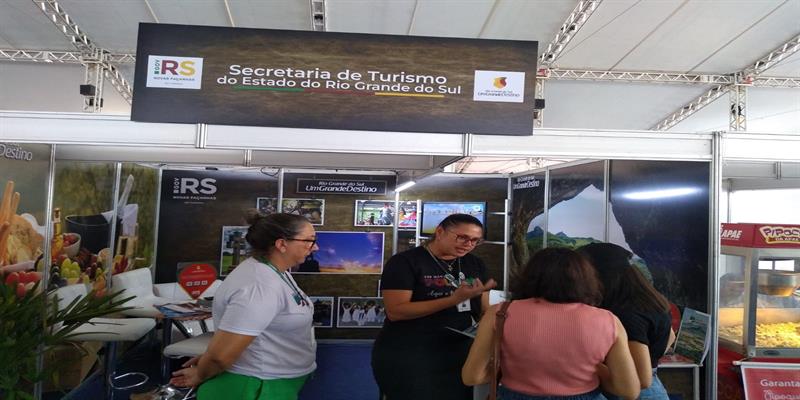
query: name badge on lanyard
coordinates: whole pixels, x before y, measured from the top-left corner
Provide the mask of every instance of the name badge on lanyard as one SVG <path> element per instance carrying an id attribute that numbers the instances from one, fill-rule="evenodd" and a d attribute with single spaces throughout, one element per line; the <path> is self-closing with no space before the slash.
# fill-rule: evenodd
<path id="1" fill-rule="evenodd" d="M 459 278 L 457 282 L 455 278 L 452 274 L 445 274 L 445 278 L 451 286 L 457 289 L 460 285 L 460 283 L 466 281 L 466 277 L 463 272 L 459 271 Z M 470 298 L 456 305 L 459 312 L 467 312 L 471 311 L 471 307 Z"/>

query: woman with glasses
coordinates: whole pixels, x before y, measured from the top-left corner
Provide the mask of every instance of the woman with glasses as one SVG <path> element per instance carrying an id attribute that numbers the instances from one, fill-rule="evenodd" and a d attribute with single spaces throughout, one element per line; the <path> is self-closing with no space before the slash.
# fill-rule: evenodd
<path id="1" fill-rule="evenodd" d="M 243 261 L 230 273 L 216 292 L 212 310 L 216 330 L 205 353 L 188 361 L 182 369 L 173 373 L 172 384 L 184 387 L 199 386 L 197 399 L 250 399 L 295 400 L 306 379 L 315 369 L 316 342 L 313 331 L 313 306 L 310 300 L 300 289 L 287 270 L 303 262 L 310 253 L 317 250 L 314 228 L 303 216 L 288 214 L 273 214 L 266 216 L 252 214 L 247 218 L 250 224 L 246 239 L 253 249 L 253 256 Z"/>
<path id="2" fill-rule="evenodd" d="M 386 264 L 380 281 L 387 318 L 373 348 L 372 361 L 373 372 L 381 391 L 388 400 L 472 400 L 472 387 L 465 386 L 461 380 L 460 371 L 469 350 L 471 339 L 448 329 L 463 330 L 470 327 L 488 306 L 488 291 L 496 286 L 494 280 L 488 278 L 486 265 L 470 252 L 482 241 L 483 225 L 477 218 L 464 214 L 454 214 L 447 217 L 437 226 L 433 238 L 424 245 L 395 255 Z"/>

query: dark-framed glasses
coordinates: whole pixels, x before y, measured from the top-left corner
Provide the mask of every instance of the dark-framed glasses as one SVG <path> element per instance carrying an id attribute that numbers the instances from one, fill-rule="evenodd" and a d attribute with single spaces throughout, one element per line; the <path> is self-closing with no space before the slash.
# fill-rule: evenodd
<path id="1" fill-rule="evenodd" d="M 479 245 L 483 242 L 483 238 L 477 237 L 479 238 L 473 238 L 469 236 L 460 234 L 451 231 L 447 231 L 455 235 L 457 243 L 461 244 L 462 245 L 468 245 L 475 246 Z"/>
<path id="2" fill-rule="evenodd" d="M 316 238 L 312 239 L 304 239 L 292 238 L 288 238 L 284 240 L 291 241 L 299 241 L 303 242 L 310 243 L 310 246 L 308 247 L 312 247 L 317 243 L 317 239 Z"/>

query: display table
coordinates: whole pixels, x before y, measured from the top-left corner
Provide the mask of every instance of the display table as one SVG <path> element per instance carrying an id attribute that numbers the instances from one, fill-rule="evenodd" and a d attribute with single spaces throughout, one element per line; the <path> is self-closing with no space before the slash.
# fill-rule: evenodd
<path id="1" fill-rule="evenodd" d="M 199 321 L 200 323 L 202 332 L 205 333 L 208 331 L 205 321 L 213 316 L 210 311 L 203 311 L 185 316 L 177 316 L 173 314 L 167 314 L 161 313 L 155 318 L 162 322 L 161 373 L 162 383 L 168 382 L 171 376 L 170 365 L 170 359 L 163 355 L 164 348 L 172 343 L 172 329 L 173 325 L 187 338 L 193 337 L 183 324 L 186 321 Z"/>
<path id="2" fill-rule="evenodd" d="M 692 395 L 693 400 L 700 400 L 700 372 L 699 372 L 701 365 L 700 365 L 666 356 L 659 360 L 658 369 L 692 369 Z"/>

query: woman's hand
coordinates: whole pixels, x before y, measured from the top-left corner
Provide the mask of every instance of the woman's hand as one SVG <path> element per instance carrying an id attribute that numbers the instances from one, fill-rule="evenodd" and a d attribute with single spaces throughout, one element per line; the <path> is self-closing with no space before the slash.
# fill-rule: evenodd
<path id="1" fill-rule="evenodd" d="M 203 381 L 199 373 L 199 369 L 192 365 L 192 366 L 173 372 L 173 378 L 168 382 L 172 385 L 179 387 L 195 387 L 201 384 Z M 191 360 L 193 360 L 198 357 L 196 357 Z"/>
<path id="2" fill-rule="evenodd" d="M 459 302 L 468 300 L 483 293 L 483 292 L 488 291 L 496 287 L 497 283 L 493 279 L 489 279 L 486 284 L 483 284 L 480 279 L 476 279 L 469 284 L 465 279 L 461 284 L 452 294 L 455 298 L 459 299 Z"/>

